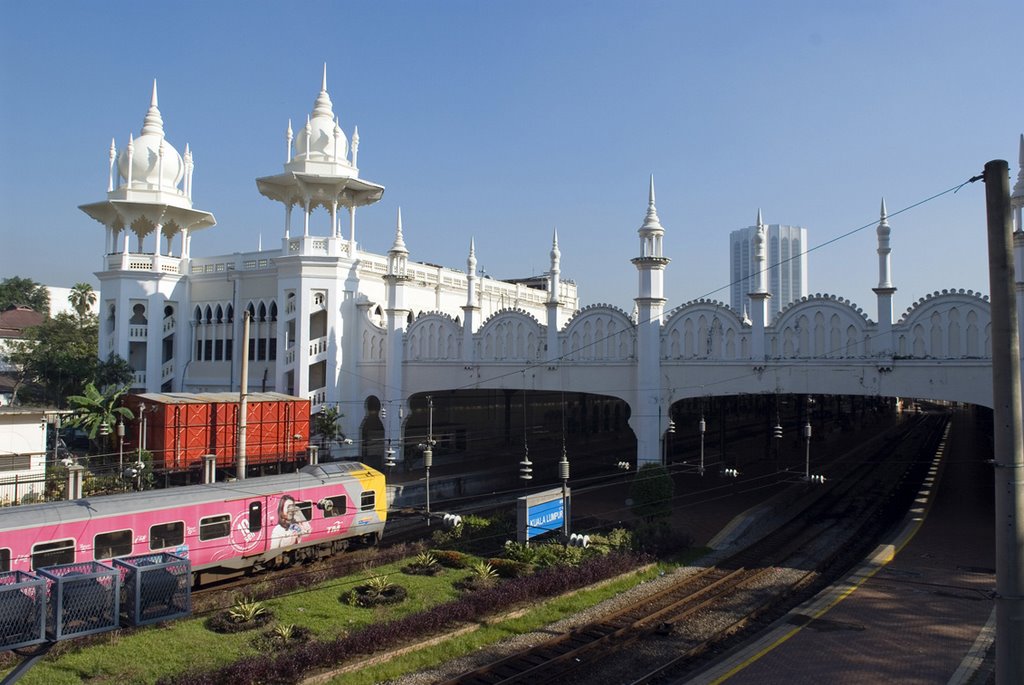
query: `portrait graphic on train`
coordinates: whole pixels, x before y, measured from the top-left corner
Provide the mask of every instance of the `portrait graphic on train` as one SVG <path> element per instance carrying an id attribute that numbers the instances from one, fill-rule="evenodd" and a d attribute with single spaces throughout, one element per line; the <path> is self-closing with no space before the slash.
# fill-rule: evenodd
<path id="1" fill-rule="evenodd" d="M 273 529 L 270 536 L 270 548 L 278 548 L 298 544 L 303 536 L 311 532 L 311 527 L 305 516 L 291 495 L 284 494 L 278 502 L 278 517 L 277 524 Z"/>

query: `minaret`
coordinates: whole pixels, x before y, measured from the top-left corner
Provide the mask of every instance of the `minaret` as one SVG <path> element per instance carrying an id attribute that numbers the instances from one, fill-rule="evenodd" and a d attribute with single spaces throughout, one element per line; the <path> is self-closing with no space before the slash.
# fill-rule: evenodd
<path id="1" fill-rule="evenodd" d="M 557 359 L 561 356 L 558 346 L 559 321 L 558 316 L 560 302 L 559 298 L 560 290 L 560 252 L 558 244 L 557 228 L 553 232 L 552 247 L 550 253 L 549 297 L 546 303 L 547 325 L 547 337 L 546 341 L 547 353 L 547 360 L 552 361 Z"/>
<path id="2" fill-rule="evenodd" d="M 320 90 L 304 125 L 293 135 L 290 119 L 287 128 L 286 139 L 288 147 L 283 173 L 256 179 L 258 190 L 263 195 L 285 206 L 284 255 L 300 257 L 311 254 L 322 255 L 324 242 L 316 238 L 317 231 L 311 225 L 312 213 L 320 206 L 329 214 L 328 229 L 319 233 L 328 236 L 327 256 L 354 256 L 355 247 L 354 226 L 354 208 L 379 202 L 384 190 L 383 186 L 361 179 L 356 164 L 359 136 L 353 135 L 351 150 L 353 161 L 349 161 L 349 140 L 342 129 L 327 88 L 327 72 L 324 64 Z M 303 212 L 303 239 L 294 242 L 291 215 L 293 206 Z M 342 241 L 338 211 L 348 209 L 352 230 L 348 241 Z"/>
<path id="3" fill-rule="evenodd" d="M 388 254 L 387 272 L 384 278 L 387 290 L 386 314 L 387 338 L 387 348 L 385 364 L 385 384 L 382 401 L 387 409 L 387 414 L 383 421 L 386 440 L 396 452 L 395 459 L 399 462 L 404 461 L 399 410 L 404 407 L 403 371 L 405 334 L 409 309 L 406 303 L 406 284 L 410 278 L 407 274 L 408 252 L 404 242 L 401 211 L 399 207 L 395 240 Z"/>
<path id="4" fill-rule="evenodd" d="M 879 259 L 879 282 L 877 287 L 873 289 L 877 296 L 878 324 L 878 340 L 881 348 L 875 351 L 891 355 L 895 350 L 892 335 L 893 311 L 893 295 L 897 289 L 892 285 L 890 257 L 891 250 L 890 241 L 891 230 L 887 220 L 887 211 L 884 198 L 881 199 L 880 218 L 876 231 L 878 244 L 877 251 Z"/>
<path id="5" fill-rule="evenodd" d="M 478 324 L 479 306 L 477 300 L 477 261 L 475 253 L 475 244 L 473 238 L 471 238 L 467 260 L 467 293 L 466 302 L 462 309 L 464 313 L 463 322 L 463 345 L 462 356 L 464 361 L 469 364 L 475 363 L 475 355 L 474 336 Z"/>
<path id="6" fill-rule="evenodd" d="M 194 232 L 217 224 L 211 213 L 194 208 L 192 200 L 193 156 L 188 145 L 183 158 L 166 138 L 158 100 L 157 84 L 154 80 L 149 104 L 139 136 L 129 133 L 126 147 L 119 153 L 113 140 L 107 151 L 108 180 L 105 200 L 80 206 L 81 210 L 105 226 L 103 265 L 97 273 L 100 283 L 99 299 L 106 318 L 113 319 L 113 326 L 100 326 L 98 356 L 105 359 L 111 352 L 131 361 L 135 372 L 133 388 L 153 392 L 181 389 L 186 362 L 191 356 L 189 336 L 174 329 L 172 318 L 187 311 L 189 300 L 186 275 L 188 271 L 189 242 Z M 136 311 L 146 317 L 146 331 L 141 335 L 139 326 L 128 323 Z M 174 258 L 172 241 L 180 235 L 180 249 Z M 136 240 L 134 253 L 129 237 L 134 234 Z M 152 248 L 146 243 L 152 233 Z"/>
<path id="7" fill-rule="evenodd" d="M 661 462 L 661 434 L 668 424 L 669 406 L 664 406 L 661 388 L 660 365 L 660 337 L 665 301 L 663 286 L 664 271 L 670 260 L 662 255 L 662 245 L 664 232 L 655 207 L 654 175 L 650 178 L 649 205 L 644 222 L 638 231 L 640 242 L 640 256 L 631 260 L 638 270 L 639 279 L 638 294 L 635 300 L 637 308 L 637 386 L 633 406 L 635 410 L 631 422 L 638 437 L 637 466 Z"/>
<path id="8" fill-rule="evenodd" d="M 752 359 L 756 361 L 764 361 L 766 353 L 765 328 L 767 324 L 768 310 L 768 301 L 771 297 L 767 285 L 768 274 L 767 245 L 767 229 L 763 221 L 761 209 L 757 211 L 756 230 L 754 237 L 754 291 L 748 294 L 750 305 L 749 313 L 751 325 L 751 351 Z"/>

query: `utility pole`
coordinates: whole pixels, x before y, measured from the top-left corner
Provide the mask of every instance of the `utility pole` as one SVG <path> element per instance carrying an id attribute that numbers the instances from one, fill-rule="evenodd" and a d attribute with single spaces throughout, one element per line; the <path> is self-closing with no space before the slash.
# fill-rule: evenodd
<path id="1" fill-rule="evenodd" d="M 237 470 L 236 477 L 240 480 L 246 478 L 247 461 L 246 456 L 247 406 L 248 367 L 250 324 L 250 314 L 247 308 L 243 316 L 242 351 L 241 368 L 237 430 Z M 293 453 L 289 458 L 294 458 L 294 448 Z"/>
<path id="2" fill-rule="evenodd" d="M 996 658 L 995 677 L 998 685 L 1024 683 L 1024 582 L 1022 517 L 1024 513 L 1024 447 L 1021 424 L 1020 347 L 1016 302 L 1009 189 L 1008 162 L 994 159 L 985 165 L 983 177 L 986 188 L 986 200 L 992 332 L 991 336 L 993 388 L 996 543 Z"/>

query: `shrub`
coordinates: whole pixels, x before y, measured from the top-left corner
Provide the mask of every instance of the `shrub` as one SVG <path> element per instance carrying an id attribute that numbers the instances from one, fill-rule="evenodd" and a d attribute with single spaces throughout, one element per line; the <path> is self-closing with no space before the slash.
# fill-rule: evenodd
<path id="1" fill-rule="evenodd" d="M 500 578 L 514 578 L 528 575 L 535 571 L 535 566 L 532 564 L 505 558 L 490 558 L 488 562 Z"/>
<path id="2" fill-rule="evenodd" d="M 234 605 L 227 610 L 230 618 L 234 621 L 239 623 L 254 621 L 268 612 L 262 602 L 245 597 L 241 597 L 236 601 Z"/>
<path id="3" fill-rule="evenodd" d="M 692 539 L 689 535 L 674 530 L 667 521 L 657 521 L 640 525 L 634 533 L 633 540 L 634 547 L 637 551 L 661 557 L 667 557 L 684 551 L 692 545 Z"/>
<path id="4" fill-rule="evenodd" d="M 281 624 L 257 636 L 252 643 L 255 648 L 262 652 L 293 648 L 307 641 L 312 634 L 309 628 L 292 624 Z"/>
<path id="5" fill-rule="evenodd" d="M 526 563 L 534 563 L 537 557 L 537 553 L 535 547 L 531 547 L 526 544 L 510 540 L 506 542 L 503 553 L 505 558 L 514 561 Z"/>
<path id="6" fill-rule="evenodd" d="M 439 563 L 443 566 L 449 568 L 460 569 L 465 568 L 469 565 L 470 559 L 469 555 L 455 550 L 439 550 L 432 552 Z"/>
<path id="7" fill-rule="evenodd" d="M 387 575 L 371 577 L 365 584 L 356 587 L 342 594 L 339 599 L 343 602 L 354 606 L 369 607 L 396 604 L 406 599 L 407 595 L 406 589 L 391 582 Z"/>
<path id="8" fill-rule="evenodd" d="M 444 571 L 444 567 L 439 563 L 437 557 L 429 551 L 424 551 L 419 553 L 412 562 L 401 569 L 403 573 L 414 575 L 436 575 Z"/>
<path id="9" fill-rule="evenodd" d="M 665 466 L 655 463 L 647 463 L 637 471 L 630 486 L 629 497 L 633 501 L 632 508 L 635 514 L 648 523 L 671 515 L 674 486 L 671 476 Z"/>
<path id="10" fill-rule="evenodd" d="M 250 630 L 264 626 L 273 619 L 273 614 L 260 602 L 247 597 L 241 597 L 230 607 L 213 615 L 205 621 L 205 626 L 210 630 L 221 633 L 232 633 Z"/>

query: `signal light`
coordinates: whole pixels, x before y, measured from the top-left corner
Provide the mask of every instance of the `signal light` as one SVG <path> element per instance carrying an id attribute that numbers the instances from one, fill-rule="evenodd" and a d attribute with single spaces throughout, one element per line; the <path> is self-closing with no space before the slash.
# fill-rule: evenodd
<path id="1" fill-rule="evenodd" d="M 568 546 L 587 548 L 590 543 L 590 535 L 571 534 L 568 541 Z"/>

